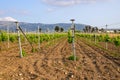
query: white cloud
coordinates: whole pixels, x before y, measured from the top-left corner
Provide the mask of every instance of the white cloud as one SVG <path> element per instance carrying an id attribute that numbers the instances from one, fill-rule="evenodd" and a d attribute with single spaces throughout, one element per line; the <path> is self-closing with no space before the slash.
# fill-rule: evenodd
<path id="1" fill-rule="evenodd" d="M 5 18 L 0 18 L 0 21 L 10 21 L 14 22 L 17 21 L 17 20 L 11 17 L 3 17 Z"/>
<path id="2" fill-rule="evenodd" d="M 94 3 L 98 1 L 108 1 L 106 0 L 42 0 L 44 3 L 55 6 L 68 6 L 75 5 L 83 3 Z"/>

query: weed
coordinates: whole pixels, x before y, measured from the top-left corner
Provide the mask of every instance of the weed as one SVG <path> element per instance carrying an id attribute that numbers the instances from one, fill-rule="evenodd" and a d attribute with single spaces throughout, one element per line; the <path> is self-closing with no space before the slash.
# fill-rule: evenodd
<path id="1" fill-rule="evenodd" d="M 25 51 L 23 49 L 22 52 L 23 57 L 26 57 L 27 55 Z"/>
<path id="2" fill-rule="evenodd" d="M 72 55 L 68 57 L 68 60 L 70 60 L 74 61 L 75 57 L 76 56 Z M 76 57 L 76 60 L 78 60 L 78 57 Z"/>

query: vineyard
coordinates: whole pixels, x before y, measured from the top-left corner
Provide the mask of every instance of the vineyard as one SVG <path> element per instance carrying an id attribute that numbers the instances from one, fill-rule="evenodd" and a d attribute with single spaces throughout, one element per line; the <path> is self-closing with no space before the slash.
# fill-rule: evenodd
<path id="1" fill-rule="evenodd" d="M 118 34 L 77 34 L 77 36 L 81 37 L 81 39 L 89 43 L 95 43 L 92 45 L 95 45 L 101 48 L 101 49 L 105 49 L 112 54 L 111 55 L 111 56 L 116 57 L 120 57 L 120 53 L 119 55 L 120 51 L 120 35 Z"/>
<path id="2" fill-rule="evenodd" d="M 110 34 L 100 33 L 102 34 L 94 33 L 89 34 L 87 33 L 75 33 L 75 37 L 71 35 L 73 34 L 72 33 L 69 29 L 69 31 L 65 33 L 40 33 L 39 35 L 36 33 L 28 33 L 26 34 L 27 40 L 21 33 L 20 35 L 22 51 L 23 58 L 20 58 L 19 53 L 18 41 L 18 37 L 16 33 L 9 33 L 9 36 L 6 32 L 2 31 L 0 34 L 0 80 L 120 80 L 120 34 Z M 73 49 L 75 48 L 75 53 L 76 53 L 74 56 L 72 49 Z M 76 43 L 74 48 L 73 46 L 72 42 Z M 76 55 L 76 59 L 75 61 L 73 60 Z"/>

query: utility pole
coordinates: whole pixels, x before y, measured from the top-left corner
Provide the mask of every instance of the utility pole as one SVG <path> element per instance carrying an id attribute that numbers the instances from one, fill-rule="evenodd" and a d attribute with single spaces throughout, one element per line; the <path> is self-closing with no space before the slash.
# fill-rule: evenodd
<path id="1" fill-rule="evenodd" d="M 20 53 L 20 58 L 22 58 L 23 57 L 22 52 L 21 42 L 20 35 L 18 22 L 15 22 L 16 24 L 18 37 L 19 47 L 20 52 L 19 55 Z"/>
<path id="2" fill-rule="evenodd" d="M 72 21 L 72 27 L 71 25 L 72 35 L 72 40 L 73 38 L 72 43 L 73 53 L 74 57 L 74 61 L 76 61 L 76 57 L 75 44 L 75 27 L 74 23 L 75 19 L 71 19 L 70 21 Z"/>

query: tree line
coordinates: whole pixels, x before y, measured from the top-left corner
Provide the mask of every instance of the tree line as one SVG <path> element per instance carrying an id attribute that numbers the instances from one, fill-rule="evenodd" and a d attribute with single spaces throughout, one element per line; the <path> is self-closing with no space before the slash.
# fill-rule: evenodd
<path id="1" fill-rule="evenodd" d="M 57 32 L 63 32 L 64 30 L 65 29 L 59 26 L 55 26 L 54 31 Z M 42 30 L 42 28 L 39 28 L 39 32 L 43 31 Z M 46 29 L 46 32 L 49 32 L 49 29 Z"/>
<path id="2" fill-rule="evenodd" d="M 97 28 L 99 27 L 95 27 L 88 25 L 87 25 L 83 28 L 83 32 L 88 33 L 96 33 L 100 32 L 104 33 L 110 30 L 107 29 L 107 30 L 103 28 L 99 29 Z M 120 29 L 116 29 L 112 31 L 115 33 L 120 33 Z"/>
<path id="3" fill-rule="evenodd" d="M 98 32 L 99 29 L 97 27 L 93 27 L 89 25 L 88 26 L 87 24 L 83 30 L 85 32 L 90 33 L 94 32 Z"/>

